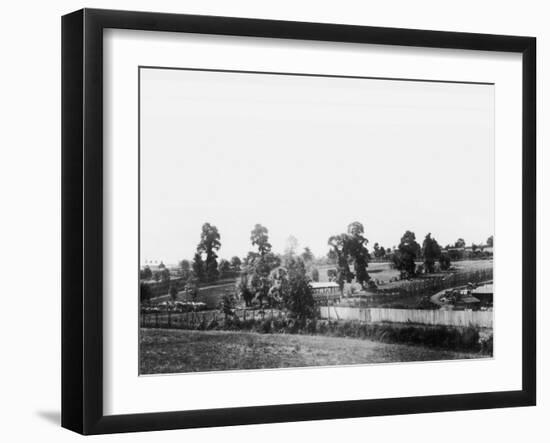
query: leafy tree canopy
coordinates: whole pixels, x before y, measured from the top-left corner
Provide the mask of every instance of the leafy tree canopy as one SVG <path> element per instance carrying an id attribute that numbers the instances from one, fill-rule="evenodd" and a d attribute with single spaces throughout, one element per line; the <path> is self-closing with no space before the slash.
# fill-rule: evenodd
<path id="1" fill-rule="evenodd" d="M 350 283 L 354 279 L 365 288 L 365 284 L 371 279 L 367 272 L 368 262 L 370 257 L 366 245 L 368 241 L 364 236 L 364 226 L 359 222 L 354 222 L 349 225 L 346 233 L 331 236 L 327 242 L 332 249 L 332 256 L 336 258 L 337 274 L 336 280 L 342 291 L 345 282 Z M 351 271 L 350 265 L 353 265 L 354 272 Z"/>
<path id="2" fill-rule="evenodd" d="M 260 224 L 256 224 L 254 228 L 251 233 L 251 237 L 250 238 L 253 245 L 258 247 L 258 251 L 260 255 L 264 255 L 271 251 L 272 246 L 269 242 L 268 229 Z"/>
<path id="3" fill-rule="evenodd" d="M 424 264 L 425 270 L 429 273 L 433 273 L 435 270 L 435 261 L 439 259 L 441 255 L 441 247 L 435 239 L 431 237 L 431 233 L 428 233 L 425 238 L 423 242 L 422 249 L 422 254 L 424 258 Z"/>

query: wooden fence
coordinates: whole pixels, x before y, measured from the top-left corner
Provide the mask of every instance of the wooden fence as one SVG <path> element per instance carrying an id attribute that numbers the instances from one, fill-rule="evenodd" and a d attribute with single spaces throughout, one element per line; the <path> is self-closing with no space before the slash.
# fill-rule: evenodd
<path id="1" fill-rule="evenodd" d="M 422 324 L 435 325 L 462 326 L 475 326 L 487 328 L 492 328 L 493 324 L 493 311 L 466 311 L 432 310 L 399 309 L 381 308 L 362 308 L 327 306 L 320 307 L 320 318 L 334 320 L 353 320 L 367 322 L 390 322 L 405 323 L 409 322 Z"/>
<path id="2" fill-rule="evenodd" d="M 216 310 L 209 310 L 207 311 L 189 312 L 185 313 L 167 312 L 141 313 L 140 318 L 140 326 L 150 328 L 194 329 L 203 324 L 208 324 L 215 321 L 220 322 L 225 320 L 226 316 L 222 311 Z M 257 320 L 286 318 L 287 312 L 277 309 L 235 309 L 235 315 L 241 320 Z"/>

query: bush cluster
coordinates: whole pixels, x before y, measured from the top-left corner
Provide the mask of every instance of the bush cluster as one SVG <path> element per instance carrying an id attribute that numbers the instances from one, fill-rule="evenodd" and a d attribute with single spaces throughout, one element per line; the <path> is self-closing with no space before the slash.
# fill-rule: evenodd
<path id="1" fill-rule="evenodd" d="M 448 350 L 474 352 L 491 355 L 493 351 L 493 337 L 492 333 L 473 326 L 463 327 L 439 326 L 411 324 L 381 323 L 365 323 L 354 321 L 331 321 L 315 319 L 284 318 L 260 319 L 242 319 L 236 316 L 220 322 L 215 320 L 209 321 L 203 321 L 188 329 L 210 330 L 248 331 L 266 334 L 272 333 L 304 334 L 377 340 L 382 342 L 421 345 Z"/>

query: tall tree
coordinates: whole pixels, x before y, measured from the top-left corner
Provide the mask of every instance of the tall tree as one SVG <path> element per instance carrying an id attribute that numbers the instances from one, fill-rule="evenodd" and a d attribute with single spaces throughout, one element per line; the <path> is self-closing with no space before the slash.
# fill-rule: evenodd
<path id="1" fill-rule="evenodd" d="M 248 292 L 252 293 L 259 301 L 262 307 L 264 300 L 269 300 L 268 296 L 270 288 L 270 275 L 271 271 L 279 266 L 281 262 L 279 257 L 271 252 L 271 245 L 269 242 L 268 229 L 257 223 L 251 233 L 251 243 L 258 248 L 258 252 L 251 251 L 246 258 L 243 268 L 241 278 L 241 282 L 245 281 L 246 292 L 241 284 L 241 294 L 248 297 Z"/>
<path id="2" fill-rule="evenodd" d="M 466 245 L 466 243 L 464 239 L 463 238 L 459 238 L 455 243 L 455 248 L 464 248 Z"/>
<path id="3" fill-rule="evenodd" d="M 350 268 L 347 234 L 332 235 L 328 240 L 328 243 L 331 247 L 332 255 L 336 260 L 336 275 L 335 280 L 338 284 L 342 293 L 343 291 L 345 282 L 350 283 L 354 279 L 354 275 Z"/>
<path id="4" fill-rule="evenodd" d="M 356 281 L 364 288 L 370 279 L 370 277 L 367 271 L 368 263 L 370 256 L 366 247 L 368 240 L 364 236 L 364 226 L 359 222 L 353 222 L 348 226 L 349 244 L 349 252 L 353 261 Z"/>
<path id="5" fill-rule="evenodd" d="M 415 234 L 411 231 L 406 231 L 401 239 L 396 252 L 394 255 L 394 263 L 398 269 L 406 273 L 410 277 L 414 276 L 416 268 L 415 261 L 421 250 L 420 246 L 416 241 Z"/>
<path id="6" fill-rule="evenodd" d="M 262 256 L 270 252 L 272 247 L 272 246 L 269 242 L 268 229 L 260 224 L 256 224 L 254 228 L 251 233 L 251 237 L 250 238 L 253 246 L 257 246 L 259 254 Z"/>
<path id="7" fill-rule="evenodd" d="M 492 234 L 489 238 L 488 236 L 487 243 L 486 241 L 487 245 L 487 246 L 492 247 L 493 247 L 494 237 Z"/>
<path id="8" fill-rule="evenodd" d="M 370 279 L 367 271 L 369 255 L 366 245 L 368 241 L 364 236 L 364 226 L 359 222 L 354 222 L 348 225 L 347 233 L 331 236 L 328 241 L 328 245 L 332 247 L 332 255 L 336 257 L 337 275 L 336 280 L 342 292 L 345 283 L 351 283 L 354 277 L 357 282 L 364 287 Z M 354 272 L 351 271 L 350 265 L 353 265 Z"/>
<path id="9" fill-rule="evenodd" d="M 435 261 L 440 259 L 441 253 L 441 247 L 435 239 L 431 237 L 431 233 L 428 233 L 425 238 L 423 242 L 422 249 L 422 254 L 424 258 L 424 265 L 427 273 L 432 273 L 435 271 Z"/>
<path id="10" fill-rule="evenodd" d="M 220 239 L 220 235 L 216 226 L 212 225 L 209 223 L 203 223 L 200 241 L 197 247 L 197 252 L 201 254 L 203 253 L 206 255 L 205 264 L 205 280 L 209 282 L 215 281 L 219 276 L 217 259 L 218 257 L 216 253 L 221 247 Z"/>

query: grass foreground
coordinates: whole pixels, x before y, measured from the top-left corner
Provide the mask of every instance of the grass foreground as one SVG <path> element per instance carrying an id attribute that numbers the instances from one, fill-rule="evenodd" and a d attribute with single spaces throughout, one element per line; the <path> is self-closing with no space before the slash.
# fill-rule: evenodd
<path id="1" fill-rule="evenodd" d="M 290 334 L 261 334 L 253 332 L 175 330 L 142 328 L 140 336 L 140 374 L 176 373 L 231 370 L 280 368 L 401 362 L 428 361 L 475 358 L 482 357 L 475 353 L 462 353 L 435 349 L 422 346 L 386 343 L 364 339 Z"/>

